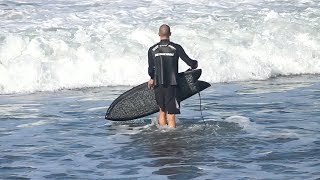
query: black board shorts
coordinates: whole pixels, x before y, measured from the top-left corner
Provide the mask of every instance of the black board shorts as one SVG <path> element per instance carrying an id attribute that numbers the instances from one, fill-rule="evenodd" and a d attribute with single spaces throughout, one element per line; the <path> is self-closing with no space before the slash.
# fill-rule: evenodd
<path id="1" fill-rule="evenodd" d="M 177 86 L 173 86 L 169 85 L 170 86 L 159 85 L 154 88 L 155 95 L 156 101 L 159 107 L 163 110 L 167 111 L 169 115 L 170 114 L 180 114 L 180 104 L 178 100 L 177 99 Z"/>

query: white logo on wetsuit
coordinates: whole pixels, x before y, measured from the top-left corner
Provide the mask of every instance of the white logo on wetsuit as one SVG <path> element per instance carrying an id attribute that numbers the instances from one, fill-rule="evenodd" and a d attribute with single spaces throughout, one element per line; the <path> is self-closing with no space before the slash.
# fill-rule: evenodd
<path id="1" fill-rule="evenodd" d="M 177 109 L 180 109 L 179 104 L 176 99 L 175 97 L 175 104 Z"/>
<path id="2" fill-rule="evenodd" d="M 160 47 L 168 47 L 172 49 L 172 50 L 176 50 L 176 48 L 174 46 L 167 44 L 163 45 L 157 45 L 151 50 L 155 51 Z"/>
<path id="3" fill-rule="evenodd" d="M 174 53 L 157 53 L 156 52 L 155 57 L 162 56 L 174 56 Z"/>

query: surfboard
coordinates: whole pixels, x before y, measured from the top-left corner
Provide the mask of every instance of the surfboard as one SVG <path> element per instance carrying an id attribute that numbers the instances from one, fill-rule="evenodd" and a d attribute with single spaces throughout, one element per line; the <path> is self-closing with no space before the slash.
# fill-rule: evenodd
<path id="1" fill-rule="evenodd" d="M 148 88 L 147 83 L 143 83 L 125 92 L 112 102 L 107 111 L 105 118 L 109 120 L 116 121 L 124 121 L 131 120 L 139 118 L 158 112 L 159 108 L 157 104 L 155 99 L 154 90 Z M 189 71 L 179 73 L 178 78 L 178 99 L 180 102 L 205 89 L 211 86 L 210 84 L 204 81 L 197 81 L 201 75 L 202 71 L 201 69 L 196 69 Z"/>

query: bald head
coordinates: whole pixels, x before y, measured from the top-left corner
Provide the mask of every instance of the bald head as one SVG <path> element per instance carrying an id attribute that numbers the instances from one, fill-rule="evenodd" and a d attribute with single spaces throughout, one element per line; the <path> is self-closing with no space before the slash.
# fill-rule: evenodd
<path id="1" fill-rule="evenodd" d="M 168 25 L 164 24 L 160 26 L 159 30 L 159 34 L 160 38 L 169 38 L 171 35 L 170 27 Z"/>

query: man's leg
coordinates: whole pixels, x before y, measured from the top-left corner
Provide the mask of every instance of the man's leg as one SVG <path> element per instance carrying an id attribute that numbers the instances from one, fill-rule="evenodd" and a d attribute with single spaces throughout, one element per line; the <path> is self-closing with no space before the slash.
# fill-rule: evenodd
<path id="1" fill-rule="evenodd" d="M 172 128 L 176 128 L 176 115 L 174 114 L 169 114 L 167 115 L 168 121 L 168 127 Z"/>
<path id="2" fill-rule="evenodd" d="M 176 114 L 180 114 L 180 105 L 177 100 L 177 87 L 175 86 L 170 86 L 165 90 L 167 90 L 166 95 L 166 99 L 165 103 L 166 105 L 166 109 L 168 113 L 167 116 L 168 127 L 171 128 L 176 128 Z"/>
<path id="3" fill-rule="evenodd" d="M 165 125 L 167 124 L 166 117 L 166 112 L 164 98 L 164 89 L 162 85 L 158 86 L 157 85 L 154 89 L 156 101 L 158 106 L 159 106 L 160 111 L 159 112 L 158 124 L 161 126 Z"/>
<path id="4" fill-rule="evenodd" d="M 166 113 L 165 109 L 161 109 L 160 107 L 159 117 L 158 121 L 160 126 L 167 125 L 166 117 Z"/>

